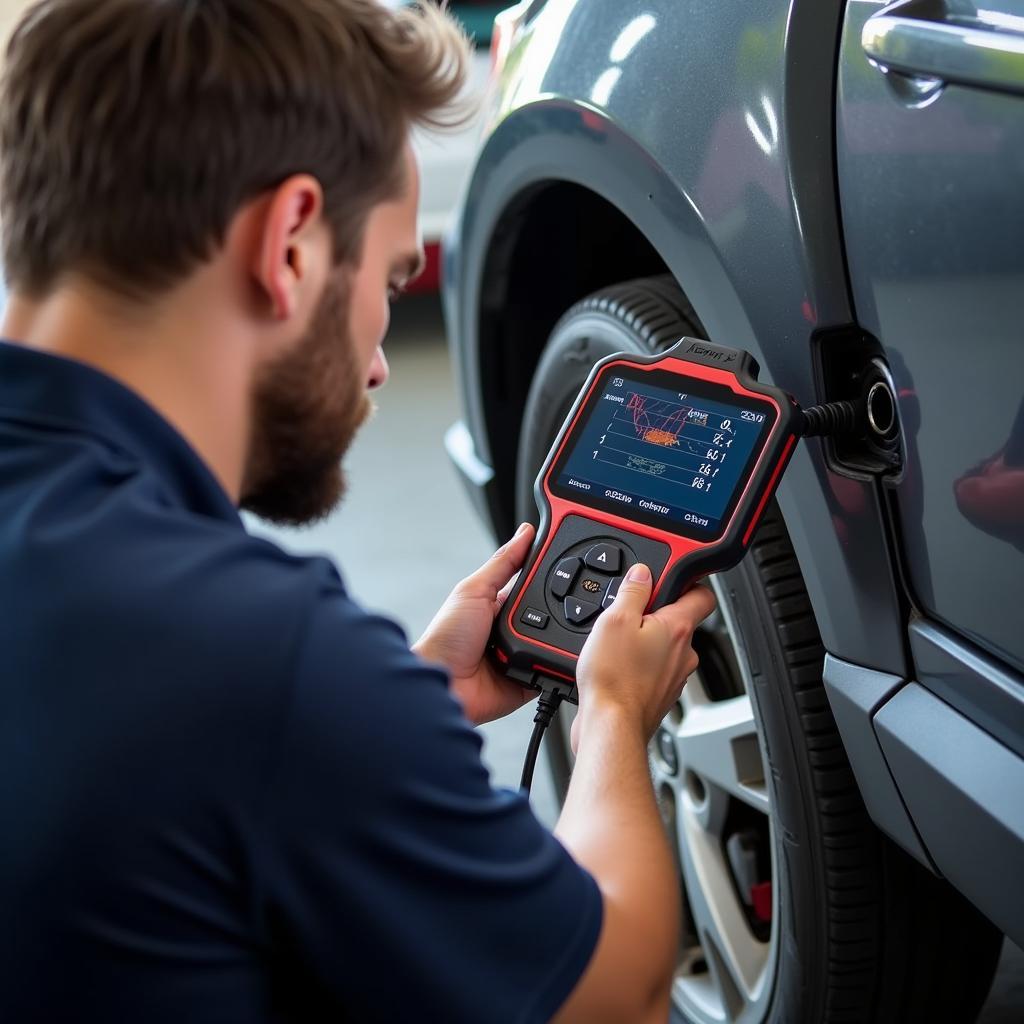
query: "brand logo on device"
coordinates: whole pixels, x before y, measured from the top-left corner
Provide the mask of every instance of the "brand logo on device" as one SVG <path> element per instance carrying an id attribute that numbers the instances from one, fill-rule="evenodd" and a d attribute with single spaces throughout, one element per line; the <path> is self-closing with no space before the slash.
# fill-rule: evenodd
<path id="1" fill-rule="evenodd" d="M 722 363 L 728 363 L 736 360 L 736 354 L 716 349 L 710 348 L 706 346 L 694 343 L 686 350 L 700 356 L 705 356 Z"/>

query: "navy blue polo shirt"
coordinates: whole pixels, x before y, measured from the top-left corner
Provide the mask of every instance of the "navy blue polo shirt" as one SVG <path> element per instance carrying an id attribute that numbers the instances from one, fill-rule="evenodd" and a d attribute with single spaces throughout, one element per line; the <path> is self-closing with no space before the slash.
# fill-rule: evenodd
<path id="1" fill-rule="evenodd" d="M 445 674 L 414 657 L 397 625 L 358 607 L 327 560 L 295 557 L 247 534 L 232 502 L 184 439 L 144 401 L 111 378 L 76 362 L 0 343 L 0 1020 L 16 1023 L 129 1022 L 140 1024 L 260 1024 L 264 1022 L 536 1022 L 548 1020 L 571 991 L 591 957 L 601 927 L 602 903 L 595 882 L 537 822 L 522 795 L 493 789 L 480 759 L 480 740 L 449 693 Z"/>

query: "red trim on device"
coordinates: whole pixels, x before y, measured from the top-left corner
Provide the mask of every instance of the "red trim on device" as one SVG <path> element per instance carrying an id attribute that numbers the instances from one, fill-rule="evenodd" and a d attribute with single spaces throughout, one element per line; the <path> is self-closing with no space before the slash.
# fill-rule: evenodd
<path id="1" fill-rule="evenodd" d="M 531 668 L 536 672 L 552 676 L 569 682 L 575 685 L 576 681 L 573 677 L 557 671 L 535 663 Z"/>
<path id="2" fill-rule="evenodd" d="M 652 371 L 667 370 L 725 386 L 736 394 L 769 403 L 775 408 L 777 415 L 773 433 L 782 422 L 782 410 L 772 396 L 746 389 L 730 372 L 679 359 L 667 358 L 651 364 L 637 364 L 621 359 L 605 365 L 582 401 L 562 440 L 543 482 L 543 489 L 551 507 L 551 518 L 544 546 L 534 561 L 529 574 L 508 614 L 507 623 L 512 633 L 520 639 L 563 656 L 578 660 L 578 655 L 522 634 L 516 627 L 516 614 L 565 517 L 571 514 L 664 543 L 671 549 L 665 568 L 652 590 L 652 602 L 666 576 L 682 557 L 696 550 L 715 546 L 719 541 L 705 542 L 687 538 L 601 510 L 583 506 L 552 494 L 549 485 L 549 478 L 602 376 L 616 366 L 628 367 L 634 371 Z M 760 517 L 796 439 L 791 435 L 772 476 L 768 490 L 755 515 L 754 526 Z M 743 500 L 751 486 L 768 446 L 766 442 L 760 459 L 752 466 L 746 487 L 736 506 L 737 511 L 743 507 Z M 753 524 L 742 541 L 745 546 L 753 531 Z"/>
<path id="3" fill-rule="evenodd" d="M 787 463 L 789 455 L 798 438 L 794 435 L 789 437 L 770 480 L 768 486 L 751 523 L 743 539 L 743 546 L 747 545 L 760 520 L 768 501 L 774 492 L 775 487 L 780 475 Z"/>

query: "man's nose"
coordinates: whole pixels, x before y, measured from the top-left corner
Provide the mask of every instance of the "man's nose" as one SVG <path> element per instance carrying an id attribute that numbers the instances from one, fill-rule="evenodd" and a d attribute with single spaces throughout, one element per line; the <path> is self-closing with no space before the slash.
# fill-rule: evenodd
<path id="1" fill-rule="evenodd" d="M 367 389 L 372 391 L 381 387 L 387 382 L 390 373 L 389 365 L 382 348 L 378 346 L 370 366 L 367 384 Z"/>

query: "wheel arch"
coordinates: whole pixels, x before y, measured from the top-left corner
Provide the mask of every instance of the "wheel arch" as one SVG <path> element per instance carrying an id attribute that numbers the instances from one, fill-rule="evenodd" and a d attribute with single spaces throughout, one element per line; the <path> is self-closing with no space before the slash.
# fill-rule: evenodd
<path id="1" fill-rule="evenodd" d="M 447 318 L 450 332 L 461 349 L 464 409 L 480 455 L 496 472 L 495 488 L 505 510 L 513 483 L 519 422 L 534 369 L 552 326 L 570 305 L 604 286 L 647 275 L 671 273 L 696 310 L 707 337 L 727 337 L 763 358 L 737 294 L 729 283 L 694 202 L 635 140 L 614 123 L 585 106 L 562 99 L 529 104 L 509 115 L 488 139 L 474 171 L 458 228 L 446 245 Z M 492 508 L 492 519 L 498 533 L 510 526 L 500 508 Z"/>
<path id="2" fill-rule="evenodd" d="M 503 507 L 514 508 L 515 471 L 522 415 L 533 376 L 552 328 L 569 307 L 593 292 L 631 277 L 669 273 L 666 263 L 648 240 L 616 206 L 588 188 L 575 182 L 551 180 L 533 186 L 514 199 L 498 222 L 482 278 L 488 282 L 479 307 L 476 334 L 486 437 Z M 499 525 L 505 533 L 514 525 L 509 521 Z"/>

